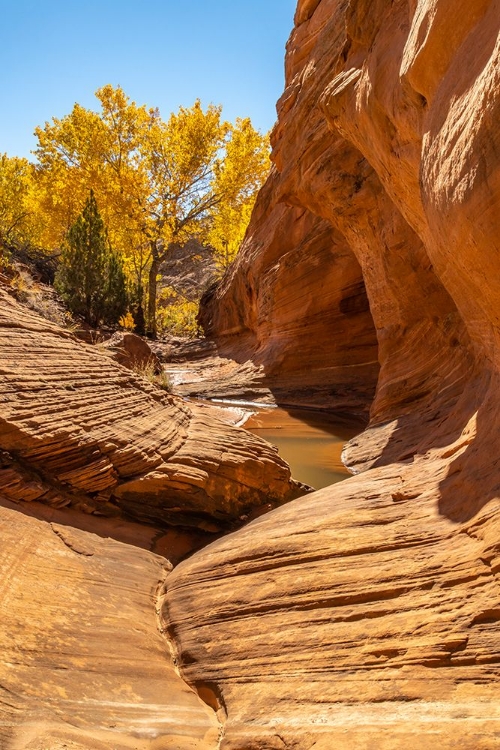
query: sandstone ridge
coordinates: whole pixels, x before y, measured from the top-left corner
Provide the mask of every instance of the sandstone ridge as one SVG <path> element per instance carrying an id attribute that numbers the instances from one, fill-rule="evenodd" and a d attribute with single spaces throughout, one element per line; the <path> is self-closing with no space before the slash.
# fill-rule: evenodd
<path id="1" fill-rule="evenodd" d="M 211 750 L 217 746 L 220 725 L 215 715 L 179 677 L 157 618 L 158 589 L 171 567 L 165 559 L 142 550 L 75 529 L 46 523 L 0 507 L 0 606 L 2 611 L 0 678 L 0 747 L 4 750 L 194 750 Z"/>
<path id="2" fill-rule="evenodd" d="M 67 506 L 103 516 L 125 516 L 145 523 L 191 527 L 213 532 L 239 524 L 242 515 L 261 506 L 268 507 L 300 495 L 305 491 L 290 479 L 289 469 L 271 446 L 241 429 L 215 418 L 211 410 L 176 398 L 127 369 L 116 365 L 103 353 L 74 339 L 72 335 L 25 309 L 0 289 L 1 392 L 2 406 L 0 421 L 0 493 L 11 501 L 38 501 L 57 508 Z"/>

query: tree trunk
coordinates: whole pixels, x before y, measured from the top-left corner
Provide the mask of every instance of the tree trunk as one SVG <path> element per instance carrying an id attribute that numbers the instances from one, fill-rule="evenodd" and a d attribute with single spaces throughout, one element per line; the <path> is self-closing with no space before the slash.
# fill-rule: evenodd
<path id="1" fill-rule="evenodd" d="M 148 279 L 148 307 L 147 334 L 152 338 L 156 338 L 156 318 L 157 296 L 157 276 L 159 272 L 160 260 L 156 243 L 154 240 L 151 244 L 152 259 Z"/>

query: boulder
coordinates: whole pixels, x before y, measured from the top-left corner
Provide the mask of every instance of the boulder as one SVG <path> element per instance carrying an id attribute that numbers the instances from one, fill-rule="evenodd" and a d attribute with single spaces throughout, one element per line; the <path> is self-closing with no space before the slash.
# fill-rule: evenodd
<path id="1" fill-rule="evenodd" d="M 112 358 L 121 365 L 138 372 L 149 372 L 153 375 L 159 375 L 162 371 L 162 366 L 159 359 L 145 340 L 139 336 L 133 333 L 120 331 L 115 333 L 103 343 L 103 347 L 108 350 Z"/>
<path id="2" fill-rule="evenodd" d="M 215 417 L 204 408 L 178 399 L 139 375 L 113 362 L 97 347 L 85 345 L 64 330 L 24 308 L 0 289 L 0 376 L 2 405 L 0 416 L 0 492 L 13 501 L 36 500 L 57 507 L 69 505 L 85 512 L 103 515 L 124 514 L 142 522 L 192 527 L 215 532 L 241 524 L 240 517 L 257 507 L 284 502 L 305 492 L 290 476 L 289 468 L 273 447 L 249 433 Z"/>

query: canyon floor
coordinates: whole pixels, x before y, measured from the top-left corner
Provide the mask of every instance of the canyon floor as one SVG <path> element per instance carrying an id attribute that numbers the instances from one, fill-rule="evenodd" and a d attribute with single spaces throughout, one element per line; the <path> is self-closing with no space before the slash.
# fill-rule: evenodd
<path id="1" fill-rule="evenodd" d="M 0 506 L 2 587 L 1 746 L 9 750 L 98 750 L 112 747 L 118 750 L 209 750 L 213 748 L 373 748 L 431 747 L 494 748 L 500 743 L 497 630 L 499 618 L 498 500 L 468 512 L 453 503 L 457 485 L 450 484 L 449 459 L 465 455 L 477 431 L 474 422 L 463 431 L 431 443 L 426 454 L 370 470 L 276 508 L 258 508 L 241 529 L 230 535 L 182 527 L 148 526 L 126 517 L 107 517 L 83 511 L 78 503 L 60 507 L 42 502 L 3 499 Z M 182 364 L 184 383 L 198 382 L 209 368 L 206 389 L 240 367 L 212 351 L 208 362 L 198 358 Z M 201 407 L 234 424 L 244 417 L 240 407 L 206 406 Z M 248 383 L 235 379 L 232 384 L 247 396 L 254 384 L 253 374 Z M 382 426 L 387 440 L 397 426 Z M 356 454 L 358 437 L 346 447 Z"/>

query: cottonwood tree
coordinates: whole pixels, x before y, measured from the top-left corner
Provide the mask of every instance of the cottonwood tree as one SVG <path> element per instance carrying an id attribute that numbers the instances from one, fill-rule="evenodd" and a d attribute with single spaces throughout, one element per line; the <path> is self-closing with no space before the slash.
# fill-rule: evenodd
<path id="1" fill-rule="evenodd" d="M 270 167 L 269 148 L 269 138 L 254 129 L 249 118 L 242 119 L 238 118 L 230 131 L 230 136 L 226 144 L 224 159 L 217 164 L 214 175 L 214 193 L 220 197 L 213 212 L 207 239 L 214 249 L 216 264 L 222 274 L 234 259 L 243 240 L 258 192 L 269 172 Z"/>
<path id="2" fill-rule="evenodd" d="M 198 100 L 190 109 L 182 108 L 165 123 L 158 118 L 148 132 L 146 165 L 149 179 L 149 193 L 140 205 L 143 215 L 143 230 L 150 243 L 151 259 L 148 280 L 148 329 L 154 333 L 156 329 L 157 279 L 161 264 L 166 258 L 170 248 L 176 244 L 183 244 L 194 235 L 201 238 L 206 231 L 210 215 L 220 199 L 214 188 L 213 181 L 214 169 L 219 159 L 229 125 L 221 120 L 221 108 L 211 105 L 204 111 Z"/>
<path id="3" fill-rule="evenodd" d="M 70 114 L 61 119 L 55 118 L 43 127 L 34 129 L 39 143 L 35 151 L 38 161 L 38 179 L 42 203 L 47 220 L 45 241 L 47 245 L 58 245 L 75 220 L 91 188 L 99 204 L 100 213 L 107 227 L 114 247 L 137 241 L 134 232 L 136 228 L 131 221 L 123 226 L 122 219 L 130 213 L 135 193 L 141 190 L 139 165 L 140 161 L 139 144 L 149 119 L 148 110 L 129 102 L 122 90 L 107 86 L 96 93 L 101 105 L 101 112 L 97 113 L 75 104 Z"/>
<path id="4" fill-rule="evenodd" d="M 183 244 L 193 236 L 204 242 L 212 235 L 215 248 L 227 240 L 217 239 L 215 227 L 227 223 L 229 215 L 233 224 L 244 223 L 249 215 L 245 202 L 262 178 L 262 170 L 257 179 L 253 171 L 255 164 L 250 158 L 251 148 L 245 151 L 244 144 L 250 140 L 251 122 L 240 120 L 234 127 L 222 120 L 221 107 L 210 105 L 204 110 L 198 100 L 189 108 L 182 107 L 163 122 L 157 109 L 149 109 L 131 102 L 122 89 L 107 85 L 96 93 L 102 109 L 98 114 L 76 105 L 68 116 L 36 130 L 38 138 L 39 179 L 43 189 L 52 243 L 66 231 L 76 217 L 76 207 L 91 187 L 95 192 L 114 247 L 120 250 L 128 277 L 134 278 L 138 302 L 142 303 L 142 288 L 147 287 L 147 325 L 152 336 L 156 331 L 157 283 L 161 264 L 173 245 Z M 231 205 L 224 218 L 224 203 Z M 236 242 L 230 235 L 231 251 Z"/>
<path id="5" fill-rule="evenodd" d="M 38 199 L 38 191 L 36 183 L 36 173 L 33 165 L 26 158 L 9 157 L 5 154 L 0 154 L 0 241 L 3 245 L 10 246 L 18 244 L 38 244 L 40 240 L 40 225 L 42 224 Z"/>

